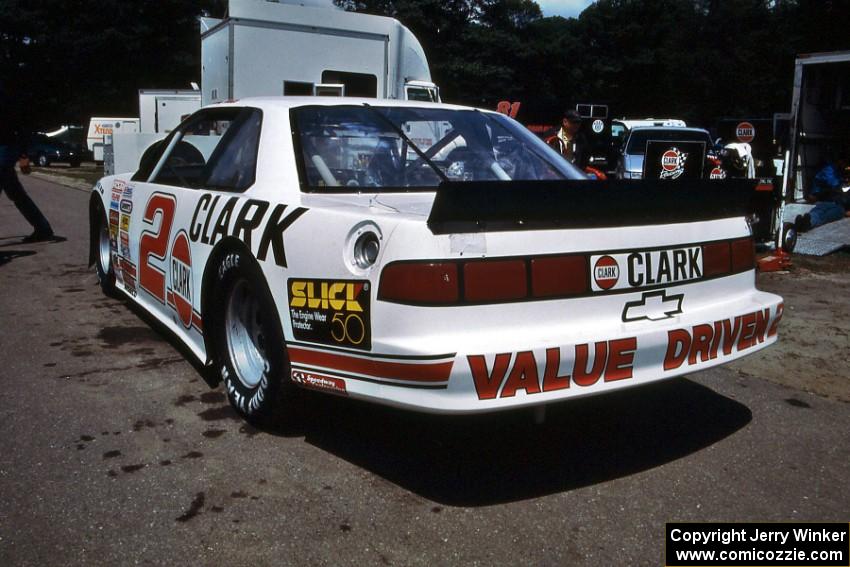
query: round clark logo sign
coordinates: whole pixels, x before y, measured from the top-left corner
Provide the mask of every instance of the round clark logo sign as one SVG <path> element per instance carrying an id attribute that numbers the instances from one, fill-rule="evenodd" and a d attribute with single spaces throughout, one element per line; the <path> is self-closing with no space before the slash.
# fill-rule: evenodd
<path id="1" fill-rule="evenodd" d="M 192 319 L 192 266 L 188 235 L 182 229 L 176 236 L 172 246 L 170 268 L 170 281 L 173 294 L 173 305 L 181 322 L 187 329 L 191 327 Z"/>
<path id="2" fill-rule="evenodd" d="M 660 179 L 676 179 L 682 175 L 685 171 L 685 165 L 688 155 L 676 147 L 672 147 L 664 152 L 661 156 L 661 165 L 662 169 L 660 175 Z"/>
<path id="3" fill-rule="evenodd" d="M 594 279 L 599 288 L 606 290 L 613 288 L 617 284 L 619 277 L 619 267 L 617 261 L 610 256 L 603 256 L 597 260 L 594 266 L 593 273 Z"/>
<path id="4" fill-rule="evenodd" d="M 747 122 L 742 122 L 737 125 L 736 130 L 736 137 L 739 142 L 744 143 L 750 143 L 755 137 L 755 128 L 751 123 Z"/>
<path id="5" fill-rule="evenodd" d="M 662 168 L 666 171 L 672 172 L 676 170 L 679 164 L 679 159 L 680 155 L 677 149 L 671 149 L 664 152 L 662 156 Z"/>
<path id="6" fill-rule="evenodd" d="M 604 122 L 600 119 L 596 119 L 592 124 L 592 128 L 593 132 L 598 134 L 602 132 L 604 129 Z"/>

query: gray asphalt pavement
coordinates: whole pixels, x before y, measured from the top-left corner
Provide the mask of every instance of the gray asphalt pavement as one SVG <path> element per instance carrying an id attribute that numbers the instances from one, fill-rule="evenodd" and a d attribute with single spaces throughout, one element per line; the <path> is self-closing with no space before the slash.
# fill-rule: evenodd
<path id="1" fill-rule="evenodd" d="M 122 301 L 104 298 L 87 263 L 87 193 L 29 177 L 24 183 L 66 242 L 25 245 L 19 241 L 30 229 L 5 196 L 0 201 L 0 565 L 460 565 L 662 565 L 665 521 L 849 521 L 850 512 L 850 406 L 723 367 L 652 387 L 552 406 L 543 425 L 534 425 L 528 413 L 461 418 L 422 416 L 327 397 L 307 397 L 300 425 L 259 431 L 241 422 L 230 409 L 220 388 L 212 390 L 172 342 Z"/>

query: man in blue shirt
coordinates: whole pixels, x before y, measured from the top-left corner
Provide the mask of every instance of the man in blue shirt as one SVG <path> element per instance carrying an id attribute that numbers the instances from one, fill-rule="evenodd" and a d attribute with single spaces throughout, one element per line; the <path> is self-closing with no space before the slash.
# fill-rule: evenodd
<path id="1" fill-rule="evenodd" d="M 815 176 L 809 198 L 816 202 L 815 207 L 805 214 L 798 216 L 795 220 L 795 225 L 799 231 L 806 231 L 819 226 L 842 219 L 846 215 L 845 211 L 850 205 L 850 193 L 843 192 L 843 185 L 848 184 L 846 178 L 848 161 L 845 157 L 834 161 L 828 162 Z"/>

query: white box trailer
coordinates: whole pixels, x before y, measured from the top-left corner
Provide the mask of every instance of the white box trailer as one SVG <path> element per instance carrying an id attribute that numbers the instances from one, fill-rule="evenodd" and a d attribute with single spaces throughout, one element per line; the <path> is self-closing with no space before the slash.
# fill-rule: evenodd
<path id="1" fill-rule="evenodd" d="M 103 160 L 105 173 L 112 174 L 135 170 L 145 150 L 157 141 L 165 137 L 187 117 L 201 107 L 201 95 L 199 90 L 160 90 L 144 89 L 139 91 L 139 118 L 135 119 L 138 125 L 136 129 L 115 129 L 105 140 L 106 149 Z"/>
<path id="2" fill-rule="evenodd" d="M 329 6 L 297 5 L 259 0 L 230 0 L 228 17 L 224 19 L 201 18 L 202 55 L 202 105 L 253 96 L 310 95 L 316 94 L 438 101 L 439 92 L 431 77 L 427 60 L 421 45 L 413 33 L 395 19 L 349 12 Z"/>
<path id="3" fill-rule="evenodd" d="M 86 142 L 87 147 L 93 154 L 93 159 L 97 162 L 104 162 L 104 152 L 105 138 L 112 135 L 117 132 L 135 133 L 139 132 L 139 118 L 99 117 L 91 117 Z"/>
<path id="4" fill-rule="evenodd" d="M 802 199 L 809 194 L 813 179 L 819 169 L 830 159 L 834 159 L 839 153 L 850 151 L 850 51 L 798 55 L 796 61 L 788 140 L 789 158 L 786 162 L 784 185 L 785 195 L 790 195 L 792 189 L 795 200 Z"/>
<path id="5" fill-rule="evenodd" d="M 146 134 L 160 133 L 165 134 L 170 133 L 183 119 L 197 110 L 201 107 L 201 93 L 197 90 L 158 90 L 144 89 L 139 91 L 140 132 Z"/>

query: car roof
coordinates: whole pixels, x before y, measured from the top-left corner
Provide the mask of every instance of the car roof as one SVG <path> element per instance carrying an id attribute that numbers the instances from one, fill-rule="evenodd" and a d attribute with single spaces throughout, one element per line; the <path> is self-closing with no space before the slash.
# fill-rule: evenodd
<path id="1" fill-rule="evenodd" d="M 684 131 L 691 132 L 700 132 L 708 134 L 708 132 L 706 129 L 691 127 L 662 126 L 661 126 L 641 126 L 630 129 L 630 132 L 633 133 L 643 131 L 673 131 L 680 132 Z"/>
<path id="2" fill-rule="evenodd" d="M 469 110 L 473 108 L 471 107 L 441 103 L 388 99 L 362 98 L 350 97 L 292 96 L 278 96 L 274 97 L 249 97 L 210 106 L 213 107 L 240 106 L 250 106 L 265 109 L 287 110 L 293 108 L 307 106 L 358 106 L 367 105 L 379 107 L 435 108 L 436 109 Z M 494 112 L 486 109 L 479 109 L 485 112 Z"/>

